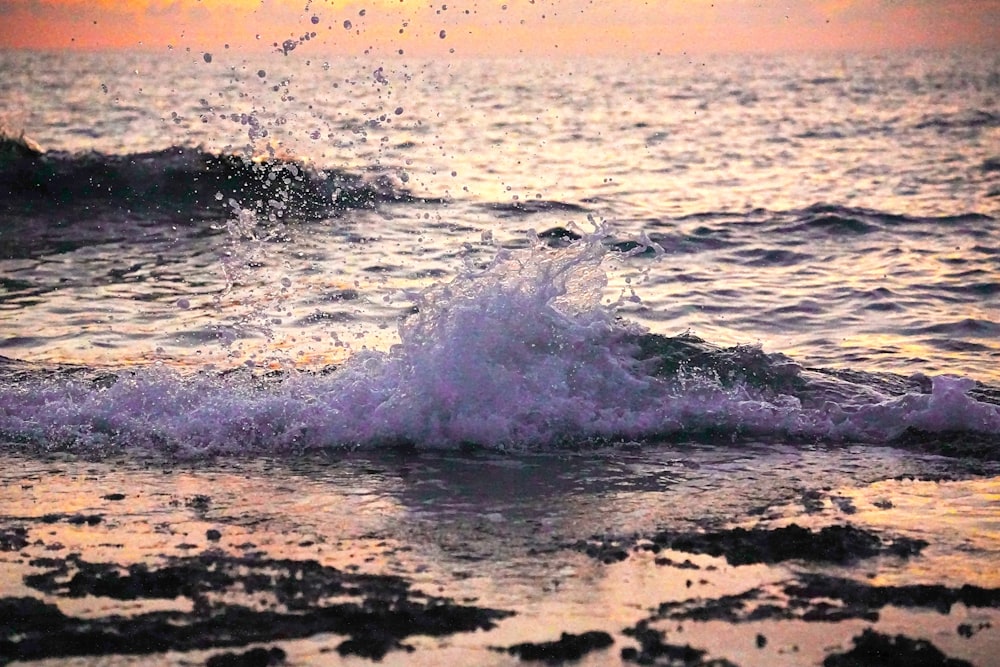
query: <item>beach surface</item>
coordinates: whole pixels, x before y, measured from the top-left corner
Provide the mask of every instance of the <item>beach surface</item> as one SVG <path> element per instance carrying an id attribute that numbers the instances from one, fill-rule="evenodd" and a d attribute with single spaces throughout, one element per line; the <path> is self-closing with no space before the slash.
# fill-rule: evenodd
<path id="1" fill-rule="evenodd" d="M 460 664 L 847 665 L 996 665 L 1000 623 L 1000 468 L 995 463 L 915 454 L 886 447 L 662 444 L 536 455 L 389 453 L 186 463 L 150 457 L 88 461 L 66 454 L 43 457 L 4 453 L 0 470 L 0 608 L 0 662 L 72 665 Z"/>

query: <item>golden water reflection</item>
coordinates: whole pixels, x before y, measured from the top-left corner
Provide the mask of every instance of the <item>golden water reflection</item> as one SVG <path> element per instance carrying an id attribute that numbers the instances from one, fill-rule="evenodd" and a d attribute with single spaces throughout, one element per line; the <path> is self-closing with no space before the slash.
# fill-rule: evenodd
<path id="1" fill-rule="evenodd" d="M 925 583 L 998 587 L 1000 580 L 993 565 L 1000 552 L 1000 477 L 960 479 L 946 482 L 907 481 L 907 475 L 941 465 L 931 457 L 924 462 L 883 449 L 830 450 L 754 449 L 744 451 L 709 447 L 587 457 L 359 456 L 334 459 L 221 461 L 191 465 L 159 460 L 81 461 L 67 455 L 43 460 L 3 454 L 0 491 L 1 527 L 26 526 L 29 546 L 0 554 L 0 592 L 6 596 L 37 595 L 20 577 L 35 570 L 31 559 L 79 554 L 88 562 L 164 564 L 168 559 L 218 551 L 236 556 L 258 554 L 277 559 L 313 560 L 336 568 L 404 576 L 418 590 L 519 613 L 491 632 L 415 639 L 417 665 L 450 657 L 478 664 L 510 664 L 486 647 L 556 639 L 561 632 L 613 631 L 618 647 L 630 642 L 619 631 L 636 623 L 662 602 L 700 598 L 706 601 L 788 581 L 802 568 L 855 578 L 872 585 Z M 926 539 L 930 544 L 918 558 L 879 557 L 854 567 L 799 564 L 731 566 L 722 558 L 662 551 L 675 562 L 690 560 L 697 570 L 657 565 L 651 552 L 632 552 L 625 561 L 604 564 L 571 546 L 594 535 L 619 536 L 647 535 L 664 527 L 687 530 L 738 523 L 773 526 L 794 522 L 811 528 L 846 522 L 884 535 Z M 845 647 L 866 624 L 852 621 L 832 628 L 826 624 L 766 621 L 743 624 L 684 621 L 682 630 L 663 622 L 670 637 L 752 665 L 792 665 L 817 662 L 837 640 Z M 66 612 L 82 616 L 143 613 L 154 607 L 95 598 L 67 599 L 44 596 Z M 941 616 L 920 611 L 886 610 L 885 628 L 933 636 Z M 324 664 L 340 637 L 322 636 L 282 644 L 306 664 Z M 991 648 L 991 634 L 974 641 L 935 640 L 956 656 L 974 657 Z M 823 508 L 804 513 L 799 498 L 806 491 L 826 488 Z M 1000 623 L 994 609 L 967 611 L 956 607 L 947 623 L 955 626 L 965 614 Z M 587 657 L 581 664 L 603 665 L 617 649 Z M 158 609 L 184 609 L 185 600 L 156 602 Z M 844 482 L 875 474 L 903 480 Z M 408 654 L 387 655 L 385 664 L 407 664 Z M 753 646 L 757 632 L 770 638 L 767 651 Z"/>

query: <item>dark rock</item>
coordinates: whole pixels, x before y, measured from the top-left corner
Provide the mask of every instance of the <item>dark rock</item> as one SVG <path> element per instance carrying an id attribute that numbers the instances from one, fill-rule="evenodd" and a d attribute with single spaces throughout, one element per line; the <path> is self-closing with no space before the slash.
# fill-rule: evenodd
<path id="1" fill-rule="evenodd" d="M 117 492 L 116 493 L 112 493 L 102 496 L 103 499 L 111 501 L 120 501 L 125 499 L 125 494 Z"/>
<path id="2" fill-rule="evenodd" d="M 853 580 L 817 574 L 801 574 L 798 583 L 786 585 L 784 591 L 789 597 L 798 600 L 830 599 L 842 601 L 847 609 L 876 610 L 888 605 L 899 607 L 916 607 L 933 609 L 943 614 L 948 614 L 955 603 L 961 603 L 968 607 L 1000 607 L 1000 589 L 990 589 L 967 585 L 957 589 L 939 585 L 872 586 Z"/>
<path id="3" fill-rule="evenodd" d="M 516 644 L 505 649 L 510 654 L 519 656 L 522 661 L 543 661 L 549 664 L 557 664 L 567 661 L 573 661 L 578 660 L 591 651 L 603 649 L 612 645 L 614 641 L 610 634 L 600 631 L 589 631 L 581 634 L 562 633 L 559 640 L 548 642 Z"/>
<path id="4" fill-rule="evenodd" d="M 903 635 L 889 636 L 867 629 L 863 633 L 853 639 L 854 647 L 845 653 L 827 655 L 822 667 L 972 667 L 971 663 L 959 659 L 949 658 L 928 641 L 909 638 Z"/>
<path id="5" fill-rule="evenodd" d="M 369 628 L 353 637 L 344 641 L 337 646 L 337 651 L 341 656 L 353 655 L 377 661 L 381 660 L 390 650 L 399 649 L 413 652 L 413 647 L 401 643 L 396 637 L 377 628 L 378 627 Z"/>
<path id="6" fill-rule="evenodd" d="M 0 551 L 18 551 L 24 548 L 28 543 L 28 532 L 26 528 L 22 526 L 16 526 L 12 527 L 7 527 L 0 529 Z"/>
<path id="7" fill-rule="evenodd" d="M 627 548 L 627 540 L 624 544 L 620 541 L 616 540 L 603 540 L 597 536 L 593 536 L 592 541 L 582 540 L 575 543 L 571 546 L 579 551 L 606 564 L 610 564 L 626 560 L 629 556 Z"/>
<path id="8" fill-rule="evenodd" d="M 815 562 L 849 563 L 860 559 L 869 558 L 885 551 L 904 557 L 918 554 L 927 543 L 917 540 L 904 540 L 902 549 L 883 548 L 881 539 L 874 534 L 851 526 L 827 526 L 816 532 L 792 524 L 786 527 L 769 530 L 737 528 L 718 532 L 690 533 L 661 532 L 651 539 L 664 548 L 724 558 L 732 565 L 763 563 L 771 564 L 794 559 Z"/>
<path id="9" fill-rule="evenodd" d="M 0 598 L 0 635 L 7 637 L 24 633 L 53 631 L 59 628 L 66 622 L 67 618 L 55 605 L 47 604 L 32 597 L 21 597 L 17 598 Z M 0 658 L 4 653 L 0 652 Z"/>
<path id="10" fill-rule="evenodd" d="M 209 657 L 206 663 L 206 667 L 270 667 L 284 663 L 286 658 L 286 652 L 277 646 L 269 649 L 255 648 L 243 653 L 223 653 Z"/>
<path id="11" fill-rule="evenodd" d="M 400 641 L 413 634 L 438 636 L 493 628 L 497 620 L 511 616 L 512 612 L 460 605 L 449 599 L 431 596 L 412 590 L 408 582 L 400 577 L 346 572 L 311 561 L 227 556 L 216 551 L 197 556 L 174 558 L 160 568 L 143 563 L 124 566 L 111 563 L 90 563 L 73 554 L 65 559 L 39 558 L 29 564 L 46 570 L 24 578 L 27 585 L 50 595 L 74 597 L 92 596 L 126 600 L 188 598 L 192 611 L 155 611 L 125 617 L 118 615 L 82 618 L 62 615 L 57 608 L 27 597 L 0 601 L 0 618 L 28 618 L 14 625 L 0 623 L 0 663 L 77 656 L 131 655 L 219 648 L 332 633 L 348 636 L 338 651 L 377 659 L 392 649 L 411 650 Z"/>
<path id="12" fill-rule="evenodd" d="M 178 562 L 152 571 L 146 563 L 137 563 L 124 568 L 114 564 L 92 563 L 71 556 L 47 572 L 26 576 L 25 584 L 45 593 L 75 598 L 92 596 L 123 600 L 148 599 L 174 599 L 178 597 L 199 598 L 209 591 L 231 586 L 235 581 L 235 575 L 209 569 L 196 559 Z"/>
<path id="13" fill-rule="evenodd" d="M 992 627 L 991 623 L 987 622 L 981 622 L 974 626 L 969 623 L 963 623 L 957 626 L 956 631 L 958 635 L 968 639 L 970 638 L 980 631 Z"/>
<path id="14" fill-rule="evenodd" d="M 707 652 L 687 645 L 677 645 L 664 643 L 664 632 L 649 627 L 646 621 L 640 621 L 637 625 L 624 631 L 626 635 L 634 637 L 640 644 L 639 650 L 628 646 L 620 652 L 622 660 L 643 665 L 656 665 L 662 667 L 736 667 L 732 662 L 721 658 L 706 659 Z"/>
<path id="15" fill-rule="evenodd" d="M 199 511 L 207 510 L 212 501 L 210 496 L 202 494 L 197 494 L 197 495 L 190 497 L 185 500 L 185 505 Z"/>
<path id="16" fill-rule="evenodd" d="M 685 559 L 684 561 L 680 562 L 675 561 L 667 557 L 660 556 L 654 559 L 654 563 L 659 566 L 670 566 L 678 569 L 691 570 L 700 570 L 701 567 L 692 562 L 690 559 Z"/>
<path id="17" fill-rule="evenodd" d="M 91 526 L 99 524 L 104 518 L 100 515 L 87 515 L 77 514 L 66 518 L 67 522 L 74 525 L 81 525 L 86 524 Z"/>
<path id="18" fill-rule="evenodd" d="M 687 532 L 663 531 L 649 538 L 652 544 L 644 543 L 636 548 L 657 553 L 665 549 L 725 558 L 732 565 L 763 563 L 771 564 L 795 559 L 815 562 L 845 564 L 882 554 L 906 558 L 918 555 L 927 544 L 924 540 L 898 537 L 885 544 L 876 534 L 848 525 L 828 526 L 814 532 L 795 524 L 774 529 L 759 528 L 749 529 L 739 528 L 710 532 Z M 628 558 L 628 546 L 636 541 L 630 538 L 603 538 L 595 536 L 589 540 L 578 541 L 568 546 L 608 564 Z M 677 565 L 665 557 L 658 557 L 657 564 L 697 569 L 694 563 Z"/>
<path id="19" fill-rule="evenodd" d="M 668 619 L 678 621 L 723 621 L 729 623 L 741 623 L 768 620 L 799 620 L 809 622 L 837 622 L 847 620 L 878 621 L 881 608 L 888 606 L 930 609 L 947 615 L 956 602 L 969 607 L 1000 607 L 1000 589 L 987 589 L 966 585 L 958 589 L 937 585 L 872 586 L 862 582 L 814 573 L 801 573 L 796 581 L 785 584 L 779 593 L 757 587 L 741 593 L 707 600 L 698 598 L 675 602 L 663 602 L 649 620 Z"/>
<path id="20" fill-rule="evenodd" d="M 789 617 L 789 613 L 777 605 L 773 605 L 775 613 L 762 616 L 751 611 L 757 609 L 756 603 L 765 595 L 760 589 L 752 589 L 743 593 L 723 596 L 715 599 L 695 599 L 678 602 L 665 602 L 660 605 L 654 618 L 667 618 L 675 620 L 712 621 L 724 621 L 732 623 L 747 621 Z M 767 605 L 768 610 L 773 606 Z"/>

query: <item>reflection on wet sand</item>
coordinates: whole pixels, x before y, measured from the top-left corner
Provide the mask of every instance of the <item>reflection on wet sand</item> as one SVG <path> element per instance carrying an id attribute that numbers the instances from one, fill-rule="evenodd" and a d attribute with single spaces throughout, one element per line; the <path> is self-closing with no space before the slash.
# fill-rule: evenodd
<path id="1" fill-rule="evenodd" d="M 5 566 L 0 581 L 5 600 L 33 598 L 70 618 L 105 623 L 114 615 L 146 624 L 154 613 L 174 614 L 201 639 L 176 645 L 180 653 L 153 651 L 160 663 L 174 664 L 221 649 L 275 642 L 296 662 L 326 664 L 335 655 L 383 654 L 384 664 L 510 664 L 518 659 L 503 647 L 558 640 L 562 633 L 589 638 L 610 632 L 614 646 L 588 648 L 579 664 L 597 665 L 670 654 L 666 646 L 689 646 L 689 665 L 724 657 L 744 666 L 816 663 L 835 649 L 846 652 L 863 629 L 925 638 L 946 653 L 979 663 L 996 648 L 998 585 L 992 563 L 1000 552 L 995 520 L 997 472 L 961 472 L 953 460 L 914 457 L 882 448 L 787 449 L 775 446 L 738 449 L 705 447 L 590 450 L 586 456 L 388 455 L 342 459 L 224 461 L 192 468 L 158 460 L 101 462 L 4 456 L 0 530 Z M 351 634 L 341 620 L 318 623 L 340 603 L 339 610 L 403 604 L 423 612 L 438 607 L 468 621 L 446 632 L 428 625 L 397 631 L 388 618 L 368 617 L 368 631 Z M 115 595 L 100 587 L 141 577 L 161 582 L 184 575 L 202 581 L 163 595 Z M 798 543 L 849 535 L 840 559 L 830 559 L 780 536 L 793 523 Z M 208 619 L 248 607 L 245 641 L 236 626 L 225 641 L 207 630 Z M 284 632 L 280 621 L 260 627 L 259 613 L 305 614 L 315 632 Z M 746 537 L 756 535 L 773 556 L 748 560 Z M 856 551 L 858 543 L 918 545 L 910 550 Z M 237 587 L 215 590 L 211 577 L 231 570 Z M 362 597 L 358 604 L 335 592 L 345 586 Z M 717 540 L 706 551 L 690 546 L 697 539 Z M 395 603 L 378 603 L 392 589 Z M 100 651 L 85 664 L 100 663 Z"/>

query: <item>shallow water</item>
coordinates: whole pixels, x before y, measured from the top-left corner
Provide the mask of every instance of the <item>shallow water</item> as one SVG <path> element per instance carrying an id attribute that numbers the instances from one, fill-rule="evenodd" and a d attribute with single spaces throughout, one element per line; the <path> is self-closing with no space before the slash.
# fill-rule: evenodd
<path id="1" fill-rule="evenodd" d="M 23 576 L 47 571 L 46 559 L 81 553 L 87 562 L 164 566 L 179 559 L 212 554 L 318 563 L 348 571 L 402 575 L 416 590 L 517 613 L 490 632 L 409 639 L 417 653 L 391 651 L 385 664 L 436 664 L 447 658 L 466 664 L 513 664 L 516 660 L 488 648 L 557 638 L 561 632 L 609 631 L 617 646 L 588 656 L 581 664 L 617 664 L 619 650 L 636 642 L 621 632 L 663 603 L 688 600 L 706 604 L 757 588 L 767 592 L 811 571 L 882 586 L 924 583 L 948 586 L 1000 587 L 993 564 L 1000 547 L 995 517 L 997 478 L 959 472 L 952 461 L 869 447 L 807 449 L 761 445 L 744 452 L 713 447 L 653 447 L 640 450 L 516 458 L 491 456 L 348 457 L 187 465 L 161 460 L 112 459 L 101 463 L 4 456 L 2 494 L 3 530 L 25 526 L 29 545 L 5 554 L 2 588 L 7 596 L 38 595 Z M 881 556 L 842 566 L 796 561 L 773 564 L 730 565 L 725 559 L 667 550 L 655 554 L 629 546 L 661 530 L 702 531 L 741 525 L 774 528 L 793 522 L 812 529 L 839 523 L 872 530 L 883 539 L 922 538 L 930 543 L 917 558 Z M 869 625 L 856 619 L 833 624 L 763 618 L 753 623 L 686 620 L 667 625 L 669 638 L 748 665 L 814 663 Z M 967 639 L 954 631 L 961 623 L 997 623 L 996 609 L 957 606 L 947 613 L 896 605 L 884 608 L 875 629 L 929 639 L 947 654 L 986 665 L 997 645 L 995 630 L 982 630 Z M 103 619 L 112 614 L 142 614 L 157 609 L 191 614 L 191 600 L 122 600 L 49 594 L 41 597 L 73 616 Z M 343 636 L 322 634 L 281 644 L 295 662 L 328 664 Z M 582 552 L 578 544 L 596 539 L 625 545 L 627 558 L 603 562 Z M 208 653 L 194 652 L 116 658 L 124 662 L 178 664 Z M 758 632 L 769 637 L 765 648 L 753 646 Z M 74 523 L 72 516 L 99 518 Z"/>

